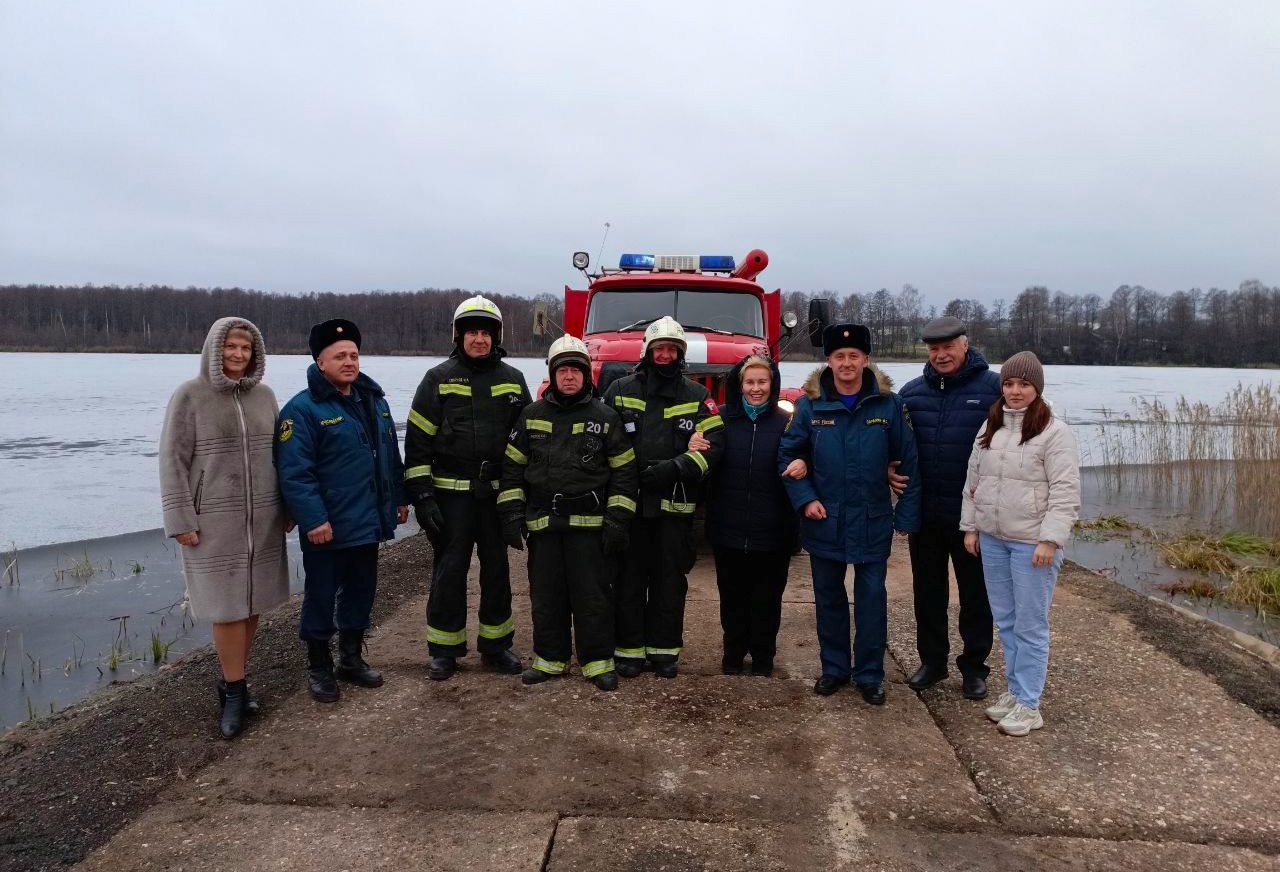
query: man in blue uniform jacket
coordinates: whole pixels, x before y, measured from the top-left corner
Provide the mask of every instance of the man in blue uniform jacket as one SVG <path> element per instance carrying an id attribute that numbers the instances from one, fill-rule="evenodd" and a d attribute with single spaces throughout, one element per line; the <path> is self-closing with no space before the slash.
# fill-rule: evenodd
<path id="1" fill-rule="evenodd" d="M 884 704 L 884 659 L 887 643 L 886 571 L 894 530 L 911 533 L 919 529 L 920 501 L 916 448 L 909 415 L 900 397 L 890 392 L 870 360 L 871 338 L 866 326 L 846 323 L 828 326 L 822 336 L 827 365 L 811 375 L 780 444 L 779 473 L 797 458 L 807 460 L 812 473 L 804 479 L 784 479 L 791 505 L 802 514 L 802 538 L 811 561 L 822 671 L 813 691 L 827 696 L 852 680 L 868 704 Z M 844 583 L 848 565 L 854 565 L 854 657 L 851 665 L 848 599 Z M 888 465 L 897 460 L 907 486 L 894 506 L 888 475 Z"/>
<path id="2" fill-rule="evenodd" d="M 963 489 L 974 440 L 993 403 L 1001 399 L 1001 380 L 977 351 L 969 347 L 966 324 L 949 315 L 927 323 L 921 336 L 930 354 L 922 375 L 905 384 L 900 393 L 912 416 L 920 457 L 919 470 L 922 488 L 921 530 L 909 537 L 920 666 L 907 682 L 914 690 L 924 690 L 946 678 L 949 649 L 948 612 L 949 586 L 948 559 L 955 570 L 959 601 L 958 627 L 964 650 L 955 661 L 962 676 L 962 693 L 969 700 L 986 697 L 987 659 L 993 646 L 993 620 L 985 585 L 981 559 L 966 552 L 959 526 Z"/>
<path id="3" fill-rule="evenodd" d="M 362 659 L 364 635 L 369 626 L 376 586 L 378 543 L 393 538 L 396 525 L 406 522 L 408 510 L 403 487 L 404 472 L 395 425 L 381 387 L 360 371 L 359 350 L 362 336 L 354 323 L 334 318 L 312 327 L 308 343 L 315 362 L 307 369 L 308 388 L 292 398 L 280 411 L 275 446 L 280 493 L 299 529 L 305 575 L 305 585 L 299 636 L 307 644 L 309 689 L 317 701 L 333 702 L 340 698 L 329 643 L 336 630 L 339 637 L 336 677 L 367 687 L 379 687 L 384 679 Z"/>

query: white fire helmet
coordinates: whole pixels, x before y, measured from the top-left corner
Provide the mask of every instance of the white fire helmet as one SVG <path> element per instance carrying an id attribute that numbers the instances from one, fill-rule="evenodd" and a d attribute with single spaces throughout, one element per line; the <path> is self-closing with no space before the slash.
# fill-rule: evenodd
<path id="1" fill-rule="evenodd" d="M 549 349 L 547 359 L 549 372 L 554 376 L 555 371 L 562 363 L 580 362 L 586 366 L 588 373 L 590 369 L 590 359 L 588 347 L 581 339 L 566 334 L 552 343 Z"/>
<path id="2" fill-rule="evenodd" d="M 465 299 L 456 309 L 453 318 L 453 331 L 455 344 L 461 342 L 461 335 L 464 331 L 459 329 L 459 322 L 468 319 L 478 319 L 491 322 L 482 325 L 490 329 L 494 345 L 500 345 L 502 341 L 502 315 L 496 304 L 480 295 Z"/>
<path id="3" fill-rule="evenodd" d="M 679 346 L 682 357 L 687 350 L 687 344 L 683 327 L 673 318 L 669 316 L 663 316 L 649 325 L 645 331 L 641 354 L 642 361 L 646 358 L 651 344 L 660 341 L 669 341 Z"/>

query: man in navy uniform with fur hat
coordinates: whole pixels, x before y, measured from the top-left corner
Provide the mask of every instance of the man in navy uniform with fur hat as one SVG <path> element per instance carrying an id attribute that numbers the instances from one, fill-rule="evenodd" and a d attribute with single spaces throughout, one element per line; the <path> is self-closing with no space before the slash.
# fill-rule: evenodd
<path id="1" fill-rule="evenodd" d="M 360 371 L 361 334 L 356 324 L 344 319 L 332 319 L 312 327 L 308 343 L 315 362 L 307 370 L 308 388 L 294 396 L 279 413 L 275 446 L 280 493 L 299 529 L 306 583 L 300 619 L 300 637 L 307 644 L 309 689 L 316 701 L 333 702 L 340 698 L 335 676 L 364 687 L 381 687 L 383 677 L 363 660 L 362 651 L 376 589 L 379 542 L 392 539 L 397 525 L 407 521 L 408 509 L 395 422 L 379 385 Z M 329 640 L 337 632 L 339 660 L 335 671 Z"/>
<path id="2" fill-rule="evenodd" d="M 915 532 L 919 524 L 920 487 L 916 473 L 916 448 L 909 415 L 901 398 L 889 391 L 890 382 L 871 363 L 871 336 L 865 325 L 847 323 L 828 326 L 822 336 L 827 365 L 812 373 L 780 442 L 778 470 L 781 474 L 794 459 L 806 459 L 812 474 L 800 479 L 783 478 L 792 506 L 801 513 L 803 545 L 810 555 L 822 671 L 813 691 L 828 696 L 852 680 L 868 704 L 884 704 L 884 661 L 887 644 L 887 567 L 894 531 Z M 845 581 L 849 564 L 854 566 L 854 654 L 851 664 L 849 610 Z M 888 469 L 895 460 L 909 482 L 895 505 L 892 500 Z"/>

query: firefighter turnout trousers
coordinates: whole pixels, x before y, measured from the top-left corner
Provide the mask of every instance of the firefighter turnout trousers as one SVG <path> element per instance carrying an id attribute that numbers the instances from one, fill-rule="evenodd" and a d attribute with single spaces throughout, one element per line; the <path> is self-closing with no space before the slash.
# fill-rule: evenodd
<path id="1" fill-rule="evenodd" d="M 451 493 L 437 489 L 436 499 L 444 519 L 442 532 L 435 546 L 431 587 L 427 607 L 427 639 L 430 656 L 462 657 L 467 653 L 467 579 L 473 548 L 478 552 L 480 597 L 477 648 L 482 654 L 497 654 L 512 647 L 514 628 L 508 558 L 494 496 L 472 494 L 468 492 Z"/>
<path id="2" fill-rule="evenodd" d="M 532 608 L 534 652 L 533 668 L 554 675 L 562 674 L 567 670 L 571 652 L 571 629 L 583 675 L 589 679 L 614 670 L 613 651 L 614 619 L 612 585 L 613 562 L 605 560 L 600 533 L 594 530 L 566 532 L 549 530 L 531 534 L 527 543 L 529 554 L 528 562 Z"/>
<path id="3" fill-rule="evenodd" d="M 659 516 L 651 518 L 636 517 L 630 528 L 630 545 L 616 585 L 616 620 L 615 657 L 658 662 L 676 662 L 681 651 L 685 602 L 688 590 L 687 573 L 697 559 L 692 517 Z"/>

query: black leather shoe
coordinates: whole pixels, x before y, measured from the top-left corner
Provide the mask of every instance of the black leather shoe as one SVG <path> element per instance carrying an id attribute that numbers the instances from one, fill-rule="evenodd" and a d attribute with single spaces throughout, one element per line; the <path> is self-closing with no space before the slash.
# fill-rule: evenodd
<path id="1" fill-rule="evenodd" d="M 652 667 L 655 674 L 664 678 L 673 678 L 677 677 L 678 671 L 678 664 L 674 661 L 667 661 L 661 662 L 653 661 Z"/>
<path id="2" fill-rule="evenodd" d="M 600 691 L 610 692 L 616 690 L 618 686 L 618 677 L 616 671 L 609 671 L 596 676 L 591 679 L 593 683 Z"/>
<path id="3" fill-rule="evenodd" d="M 454 657 L 444 656 L 436 656 L 431 658 L 429 673 L 430 680 L 441 681 L 447 680 L 453 676 L 457 669 L 456 661 Z"/>
<path id="4" fill-rule="evenodd" d="M 246 686 L 246 692 L 244 710 L 245 715 L 249 717 L 255 717 L 259 716 L 261 709 L 258 701 L 252 698 Z M 219 703 L 220 709 L 226 706 L 226 688 L 227 682 L 224 680 L 220 680 L 217 687 L 218 691 Z"/>
<path id="5" fill-rule="evenodd" d="M 339 631 L 339 657 L 335 673 L 336 677 L 367 688 L 374 688 L 382 686 L 384 682 L 382 675 L 371 667 L 362 657 L 364 635 L 363 631 Z"/>
<path id="6" fill-rule="evenodd" d="M 975 675 L 966 675 L 963 680 L 963 694 L 964 698 L 972 700 L 980 700 L 986 698 L 987 694 L 987 690 L 985 678 Z"/>
<path id="7" fill-rule="evenodd" d="M 882 683 L 877 683 L 873 684 L 858 684 L 857 687 L 864 701 L 871 705 L 882 705 L 885 703 L 887 696 L 885 689 Z"/>
<path id="8" fill-rule="evenodd" d="M 231 739 L 240 734 L 243 729 L 245 713 L 245 702 L 247 698 L 247 689 L 245 680 L 226 683 L 225 703 L 222 709 L 220 721 L 220 732 L 224 739 Z"/>
<path id="9" fill-rule="evenodd" d="M 816 681 L 813 689 L 814 693 L 823 696 L 828 696 L 834 693 L 842 686 L 848 684 L 848 678 L 839 678 L 824 674 Z"/>
<path id="10" fill-rule="evenodd" d="M 627 678 L 631 678 L 638 677 L 642 671 L 642 666 L 641 662 L 633 658 L 619 658 L 616 662 L 616 671 L 619 676 Z"/>
<path id="11" fill-rule="evenodd" d="M 522 684 L 527 686 L 539 684 L 550 680 L 553 676 L 546 672 L 531 667 L 522 671 L 520 678 Z"/>
<path id="12" fill-rule="evenodd" d="M 908 684 L 913 690 L 922 691 L 938 683 L 947 677 L 949 671 L 944 667 L 939 667 L 924 663 L 908 680 Z"/>
<path id="13" fill-rule="evenodd" d="M 520 658 L 508 649 L 495 654 L 482 654 L 482 662 L 487 666 L 501 673 L 514 675 L 522 672 L 523 666 Z"/>
<path id="14" fill-rule="evenodd" d="M 341 696 L 334 676 L 332 659 L 327 640 L 309 640 L 307 644 L 308 648 L 308 684 L 311 695 L 317 701 L 325 703 L 336 702 Z"/>

